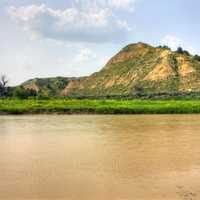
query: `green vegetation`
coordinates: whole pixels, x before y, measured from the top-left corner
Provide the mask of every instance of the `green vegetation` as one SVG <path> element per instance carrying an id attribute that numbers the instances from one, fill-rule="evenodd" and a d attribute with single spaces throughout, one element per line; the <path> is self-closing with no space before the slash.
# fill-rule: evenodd
<path id="1" fill-rule="evenodd" d="M 192 58 L 195 60 L 200 62 L 200 56 L 198 55 L 196 55 Z"/>
<path id="2" fill-rule="evenodd" d="M 5 75 L 1 75 L 0 78 L 0 98 L 3 98 L 7 96 L 8 94 L 8 90 L 7 86 L 8 80 L 6 76 Z"/>
<path id="3" fill-rule="evenodd" d="M 36 91 L 32 89 L 26 89 L 21 86 L 17 86 L 19 87 L 15 87 L 11 93 L 11 97 L 17 98 L 20 99 L 27 99 L 31 97 L 36 97 L 37 95 Z"/>
<path id="4" fill-rule="evenodd" d="M 180 54 L 185 54 L 186 56 L 190 56 L 190 54 L 187 50 L 183 50 L 183 48 L 182 47 L 178 47 L 176 52 Z"/>
<path id="5" fill-rule="evenodd" d="M 84 114 L 88 113 L 95 114 L 171 114 L 196 113 L 200 113 L 200 100 L 76 100 L 72 99 L 46 100 L 30 100 L 2 99 L 0 102 L 0 114 L 29 114 L 33 113 L 37 114 L 42 113 L 57 113 L 76 114 L 80 113 Z"/>
<path id="6" fill-rule="evenodd" d="M 170 50 L 171 52 L 171 48 L 166 45 L 161 46 L 163 45 L 161 45 L 156 48 L 159 48 L 167 50 Z"/>
<path id="7" fill-rule="evenodd" d="M 35 90 L 37 94 L 40 98 L 59 97 L 61 96 L 61 93 L 69 83 L 69 82 L 73 80 L 77 80 L 77 78 L 60 77 L 56 77 L 54 78 L 37 78 L 29 80 L 25 82 L 21 85 L 23 88 L 31 90 Z"/>

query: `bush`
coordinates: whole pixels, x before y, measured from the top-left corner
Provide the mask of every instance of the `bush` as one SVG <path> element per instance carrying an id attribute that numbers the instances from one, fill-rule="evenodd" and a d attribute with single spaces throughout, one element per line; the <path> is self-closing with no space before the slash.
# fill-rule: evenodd
<path id="1" fill-rule="evenodd" d="M 178 47 L 176 52 L 180 54 L 183 54 L 183 51 L 182 47 Z"/>
<path id="2" fill-rule="evenodd" d="M 184 54 L 188 56 L 190 56 L 190 53 L 188 51 L 184 50 L 183 49 L 182 47 L 178 47 L 176 52 L 180 54 Z"/>
<path id="3" fill-rule="evenodd" d="M 184 50 L 183 53 L 184 54 L 188 56 L 190 56 L 190 53 L 188 51 Z"/>
<path id="4" fill-rule="evenodd" d="M 199 55 L 195 55 L 193 58 L 198 61 L 200 62 L 200 56 Z"/>
<path id="5" fill-rule="evenodd" d="M 134 88 L 133 94 L 136 94 L 134 95 L 139 96 L 143 94 L 144 92 L 144 88 L 143 87 L 139 85 L 135 85 Z"/>
<path id="6" fill-rule="evenodd" d="M 171 50 L 171 48 L 166 45 L 162 45 L 164 46 L 161 45 L 157 47 L 159 48 L 169 50 Z"/>
<path id="7" fill-rule="evenodd" d="M 24 87 L 20 86 L 18 87 L 16 87 L 13 92 L 12 97 L 22 99 L 28 99 L 30 97 L 35 97 L 37 96 L 37 92 L 35 90 L 29 89 L 25 89 Z"/>
<path id="8" fill-rule="evenodd" d="M 6 98 L 7 96 L 7 88 L 8 80 L 6 76 L 7 75 L 1 75 L 0 78 L 0 98 Z"/>

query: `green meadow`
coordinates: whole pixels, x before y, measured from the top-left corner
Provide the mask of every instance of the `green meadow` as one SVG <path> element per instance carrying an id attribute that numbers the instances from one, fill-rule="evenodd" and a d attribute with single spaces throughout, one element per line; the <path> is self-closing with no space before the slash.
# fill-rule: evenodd
<path id="1" fill-rule="evenodd" d="M 69 114 L 185 114 L 200 113 L 200 100 L 81 100 L 73 99 L 71 100 L 67 99 L 63 99 L 55 100 L 57 99 L 47 100 L 40 100 L 32 99 L 28 100 L 6 99 L 0 99 L 0 114 L 40 114 L 51 113 L 60 114 L 64 113 Z"/>

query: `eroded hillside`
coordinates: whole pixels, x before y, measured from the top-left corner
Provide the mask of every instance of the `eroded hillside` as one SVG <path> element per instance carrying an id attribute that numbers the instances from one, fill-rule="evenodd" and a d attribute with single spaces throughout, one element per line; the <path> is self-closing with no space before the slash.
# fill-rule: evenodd
<path id="1" fill-rule="evenodd" d="M 116 95 L 133 94 L 138 92 L 138 90 L 148 93 L 155 93 L 164 92 L 168 93 L 175 92 L 181 92 L 200 91 L 200 62 L 194 58 L 194 56 L 184 53 L 173 52 L 169 49 L 160 47 L 156 48 L 143 43 L 138 43 L 136 44 L 129 45 L 121 50 L 118 54 L 111 59 L 102 70 L 82 80 L 78 85 L 78 87 L 70 94 L 89 95 Z"/>
<path id="2" fill-rule="evenodd" d="M 142 43 L 130 44 L 124 48 L 108 62 L 104 68 L 98 72 L 95 73 L 90 76 L 83 78 L 63 78 L 58 80 L 54 79 L 50 80 L 43 80 L 43 84 L 39 84 L 32 81 L 27 82 L 23 87 L 34 89 L 38 91 L 47 91 L 49 95 L 52 90 L 54 94 L 65 96 L 70 96 L 74 95 L 81 96 L 94 96 L 117 95 L 131 95 L 139 92 L 148 93 L 157 93 L 164 92 L 168 93 L 177 92 L 183 92 L 200 91 L 200 63 L 199 59 L 185 51 L 181 52 L 174 52 L 165 47 L 153 47 L 147 44 Z"/>

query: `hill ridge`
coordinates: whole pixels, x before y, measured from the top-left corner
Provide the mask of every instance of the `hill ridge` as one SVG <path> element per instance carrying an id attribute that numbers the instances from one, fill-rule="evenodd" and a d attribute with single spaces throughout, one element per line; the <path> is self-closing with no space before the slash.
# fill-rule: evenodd
<path id="1" fill-rule="evenodd" d="M 164 92 L 168 93 L 175 92 L 192 92 L 190 91 L 199 92 L 200 90 L 200 60 L 198 56 L 194 56 L 185 51 L 180 48 L 176 51 L 171 51 L 168 47 L 164 46 L 154 47 L 146 43 L 138 42 L 139 43 L 130 44 L 123 48 L 114 56 L 113 56 L 101 70 L 87 77 L 77 78 L 64 78 L 59 80 L 62 86 L 63 87 L 57 87 L 59 92 L 54 91 L 57 95 L 64 96 L 69 96 L 74 95 L 79 96 L 92 96 L 119 95 L 131 95 L 139 92 L 146 93 L 155 93 Z M 31 83 L 33 87 L 33 81 L 28 84 L 23 84 L 23 87 L 30 88 Z M 56 86 L 52 88 L 56 91 Z M 40 86 L 38 86 L 38 91 L 40 90 Z"/>

